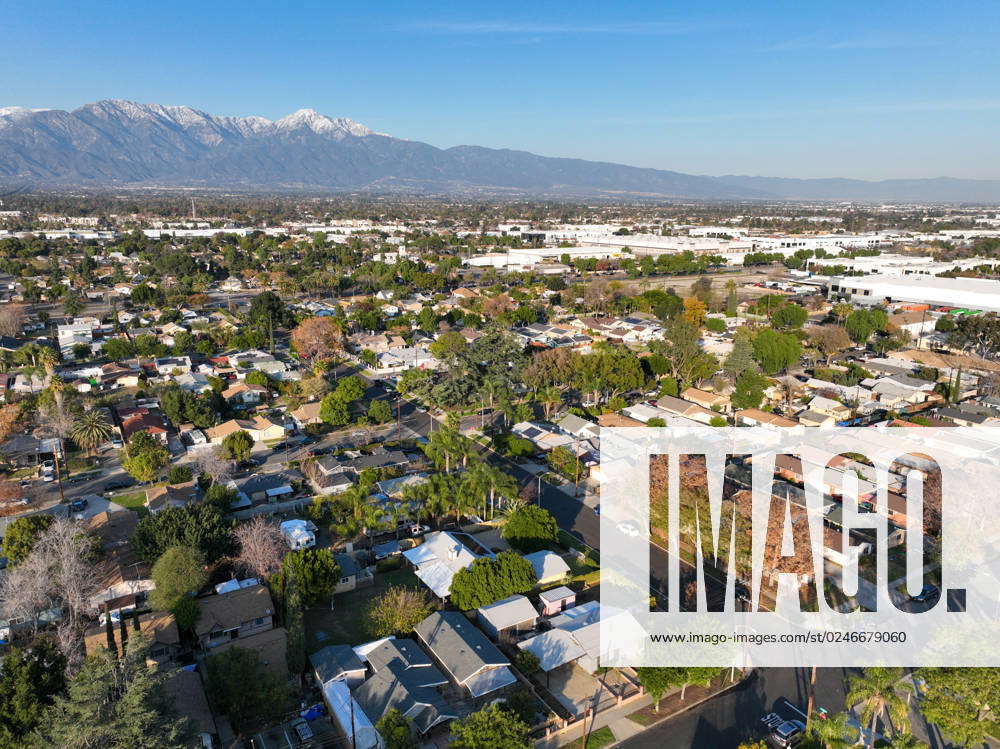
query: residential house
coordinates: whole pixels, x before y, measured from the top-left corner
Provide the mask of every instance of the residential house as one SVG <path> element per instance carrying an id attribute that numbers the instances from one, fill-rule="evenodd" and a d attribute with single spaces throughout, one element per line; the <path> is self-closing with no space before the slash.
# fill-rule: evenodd
<path id="1" fill-rule="evenodd" d="M 416 626 L 415 631 L 420 641 L 454 684 L 465 689 L 473 699 L 483 698 L 518 683 L 510 668 L 510 662 L 485 635 L 459 611 L 436 611 Z"/>
<path id="2" fill-rule="evenodd" d="M 247 432 L 255 442 L 261 442 L 282 439 L 285 434 L 285 427 L 281 424 L 272 421 L 267 417 L 259 415 L 249 419 L 232 419 L 204 431 L 211 444 L 221 444 L 227 435 L 243 430 Z"/>
<path id="3" fill-rule="evenodd" d="M 416 642 L 410 639 L 396 639 L 390 638 L 355 648 L 355 652 L 371 667 L 372 673 L 354 692 L 354 698 L 370 724 L 375 723 L 388 711 L 395 709 L 407 717 L 419 735 L 426 735 L 434 727 L 458 717 L 455 711 L 449 707 L 438 690 L 448 684 L 448 680 Z"/>
<path id="4" fill-rule="evenodd" d="M 810 400 L 808 406 L 810 411 L 831 417 L 839 422 L 851 418 L 851 408 L 840 402 L 820 395 L 815 397 Z"/>
<path id="5" fill-rule="evenodd" d="M 403 551 L 403 556 L 415 569 L 415 574 L 439 599 L 444 600 L 449 596 L 452 579 L 459 570 L 467 568 L 480 556 L 495 556 L 488 550 L 481 546 L 468 534 L 437 531 L 426 535 L 423 543 L 413 548 Z"/>
<path id="6" fill-rule="evenodd" d="M 351 647 L 347 645 L 328 645 L 309 656 L 309 661 L 318 684 L 321 687 L 332 681 L 343 681 L 351 688 L 359 686 L 364 680 L 367 670 L 366 666 Z"/>
<path id="7" fill-rule="evenodd" d="M 564 610 L 574 606 L 576 601 L 576 593 L 569 588 L 564 586 L 559 586 L 539 593 L 539 598 L 541 606 L 541 615 L 547 617 L 553 616 L 559 614 Z"/>
<path id="8" fill-rule="evenodd" d="M 130 510 L 122 510 L 115 512 L 101 512 L 86 520 L 86 531 L 97 540 L 101 557 L 95 564 L 98 581 L 97 592 L 90 602 L 94 612 L 105 609 L 115 610 L 133 607 L 138 603 L 144 602 L 147 594 L 155 585 L 151 578 L 150 567 L 135 554 L 129 543 L 139 522 L 138 514 Z"/>
<path id="9" fill-rule="evenodd" d="M 695 403 L 671 396 L 664 396 L 656 401 L 656 407 L 673 415 L 689 419 L 707 425 L 711 423 L 712 419 L 720 415 L 711 410 Z"/>
<path id="10" fill-rule="evenodd" d="M 689 387 L 680 393 L 680 397 L 684 400 L 698 405 L 706 409 L 723 414 L 729 414 L 732 409 L 731 403 L 729 397 L 722 394 Z"/>
<path id="11" fill-rule="evenodd" d="M 322 423 L 320 415 L 321 405 L 320 401 L 310 403 L 306 403 L 291 412 L 291 415 L 295 421 L 296 428 L 301 430 L 310 425 Z"/>
<path id="12" fill-rule="evenodd" d="M 496 640 L 509 635 L 521 633 L 533 630 L 537 621 L 538 615 L 531 603 L 525 596 L 516 594 L 509 597 L 477 609 L 477 620 L 481 628 L 491 637 Z"/>
<path id="13" fill-rule="evenodd" d="M 183 507 L 200 499 L 200 489 L 196 481 L 193 479 L 185 483 L 159 486 L 151 486 L 146 489 L 146 499 L 144 504 L 150 514 L 156 514 L 167 508 L 174 508 Z"/>
<path id="14" fill-rule="evenodd" d="M 149 639 L 148 658 L 157 663 L 161 668 L 176 664 L 180 655 L 181 647 L 179 631 L 173 615 L 168 612 L 152 612 L 138 615 L 139 632 Z M 91 655 L 108 649 L 108 632 L 105 626 L 96 625 L 84 632 L 84 643 L 86 655 Z M 121 625 L 116 622 L 111 628 L 111 636 L 116 650 L 120 653 L 123 649 Z M 128 635 L 132 634 L 134 627 L 133 615 L 123 617 L 124 626 Z"/>
<path id="15" fill-rule="evenodd" d="M 168 439 L 167 420 L 159 410 L 146 407 L 135 407 L 133 408 L 118 408 L 117 412 L 120 422 L 120 430 L 124 441 L 128 442 L 132 435 L 143 431 L 166 445 Z"/>
<path id="16" fill-rule="evenodd" d="M 543 550 L 523 555 L 531 563 L 537 579 L 538 585 L 544 586 L 564 581 L 569 572 L 570 568 L 563 558 L 554 552 L 547 550 Z"/>
<path id="17" fill-rule="evenodd" d="M 287 679 L 288 673 L 286 660 L 287 640 L 287 630 L 274 627 L 274 605 L 266 586 L 254 585 L 229 592 L 199 598 L 200 615 L 195 626 L 195 634 L 202 649 L 212 654 L 221 653 L 232 647 L 256 650 L 263 665 L 280 679 Z"/>
<path id="18" fill-rule="evenodd" d="M 781 416 L 758 409 L 751 408 L 736 411 L 734 415 L 736 420 L 736 425 L 747 426 L 757 426 L 768 425 L 776 427 L 793 427 L 797 425 L 797 422 Z"/>
<path id="19" fill-rule="evenodd" d="M 211 595 L 197 599 L 199 604 L 200 615 L 195 626 L 195 634 L 201 647 L 207 650 L 231 641 L 249 642 L 254 636 L 274 629 L 274 606 L 269 592 L 266 586 L 257 584 L 222 594 Z"/>
<path id="20" fill-rule="evenodd" d="M 193 393 L 198 394 L 212 391 L 212 386 L 208 378 L 205 374 L 198 372 L 187 372 L 174 377 L 174 382 L 183 390 Z"/>
<path id="21" fill-rule="evenodd" d="M 177 713 L 188 718 L 192 722 L 202 747 L 217 746 L 218 730 L 204 690 L 201 678 L 197 672 L 181 668 L 169 673 L 164 681 L 164 691 L 167 699 L 171 701 Z"/>
<path id="22" fill-rule="evenodd" d="M 261 404 L 267 397 L 269 392 L 267 387 L 256 384 L 248 384 L 244 382 L 237 382 L 226 389 L 222 391 L 221 395 L 224 400 L 231 405 L 244 406 L 255 406 Z"/>

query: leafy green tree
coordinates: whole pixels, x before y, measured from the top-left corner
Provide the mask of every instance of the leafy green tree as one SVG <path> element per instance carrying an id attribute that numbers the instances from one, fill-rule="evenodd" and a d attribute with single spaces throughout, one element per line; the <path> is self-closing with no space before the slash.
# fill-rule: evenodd
<path id="1" fill-rule="evenodd" d="M 340 578 L 340 568 L 329 549 L 307 548 L 288 552 L 282 560 L 282 568 L 272 579 L 272 587 L 279 595 L 283 595 L 289 580 L 293 577 L 304 606 L 311 606 L 330 597 Z"/>
<path id="2" fill-rule="evenodd" d="M 371 603 L 366 613 L 366 622 L 368 634 L 375 639 L 393 635 L 402 636 L 411 633 L 417 625 L 433 611 L 433 607 L 424 592 L 399 586 L 391 586 Z"/>
<path id="3" fill-rule="evenodd" d="M 149 482 L 156 480 L 162 469 L 169 463 L 169 454 L 165 446 L 158 440 L 145 432 L 136 432 L 131 436 L 123 453 L 125 457 L 120 461 L 123 467 L 136 481 Z"/>
<path id="4" fill-rule="evenodd" d="M 368 416 L 374 423 L 379 424 L 386 423 L 392 419 L 392 409 L 388 402 L 384 400 L 374 400 L 369 404 L 368 411 Z"/>
<path id="5" fill-rule="evenodd" d="M 121 361 L 135 357 L 135 349 L 131 342 L 127 338 L 116 337 L 106 341 L 102 348 L 103 355 L 113 361 Z"/>
<path id="6" fill-rule="evenodd" d="M 163 690 L 163 683 L 167 676 L 147 664 L 148 640 L 135 632 L 129 637 L 125 656 L 120 658 L 104 649 L 87 658 L 82 667 L 68 682 L 66 696 L 56 696 L 53 705 L 43 713 L 29 745 L 37 747 L 102 747 L 108 749 L 186 749 L 194 737 L 192 725 L 187 718 L 178 716 Z"/>
<path id="7" fill-rule="evenodd" d="M 472 610 L 518 593 L 528 593 L 535 585 L 537 581 L 531 562 L 510 550 L 497 555 L 495 559 L 485 557 L 477 558 L 469 567 L 459 571 L 452 579 L 450 594 L 452 603 L 461 610 Z"/>
<path id="8" fill-rule="evenodd" d="M 771 318 L 771 324 L 775 327 L 781 329 L 798 329 L 802 327 L 809 315 L 804 308 L 794 303 L 787 303 L 772 313 Z"/>
<path id="9" fill-rule="evenodd" d="M 234 727 L 241 735 L 254 725 L 267 722 L 280 716 L 288 703 L 289 697 L 286 685 L 262 663 L 258 651 L 233 646 L 222 653 L 210 656 L 206 661 L 207 691 L 212 702 L 218 710 L 228 716 Z"/>
<path id="10" fill-rule="evenodd" d="M 338 380 L 334 394 L 346 403 L 350 403 L 363 397 L 366 389 L 364 382 L 361 378 L 355 375 L 351 375 Z"/>
<path id="11" fill-rule="evenodd" d="M 208 578 L 205 570 L 204 559 L 200 551 L 189 547 L 176 546 L 166 549 L 152 567 L 152 577 L 156 585 L 149 595 L 150 605 L 157 610 L 172 610 L 182 598 L 198 591 L 206 583 Z"/>
<path id="12" fill-rule="evenodd" d="M 667 692 L 676 685 L 676 675 L 672 668 L 662 667 L 640 667 L 635 670 L 640 683 L 649 695 L 654 704 L 654 710 L 658 713 L 660 702 Z"/>
<path id="13" fill-rule="evenodd" d="M 12 647 L 0 663 L 0 746 L 9 747 L 23 746 L 32 730 L 39 724 L 45 710 L 52 704 L 55 697 L 64 692 L 66 685 L 65 672 L 67 661 L 54 640 L 46 637 L 39 637 L 27 648 Z"/>
<path id="14" fill-rule="evenodd" d="M 201 552 L 208 564 L 233 553 L 232 521 L 226 519 L 217 506 L 203 502 L 178 507 L 168 507 L 155 514 L 148 515 L 140 519 L 130 543 L 137 556 L 149 563 L 154 563 L 169 547 L 180 546 L 194 548 Z"/>
<path id="15" fill-rule="evenodd" d="M 746 369 L 737 378 L 734 391 L 731 396 L 731 403 L 735 408 L 740 409 L 758 408 L 763 400 L 765 390 L 769 383 L 767 378 L 751 369 Z"/>
<path id="16" fill-rule="evenodd" d="M 378 720 L 375 727 L 385 743 L 385 749 L 418 749 L 419 743 L 414 736 L 410 721 L 397 708 L 391 708 Z"/>
<path id="17" fill-rule="evenodd" d="M 430 306 L 426 306 L 421 309 L 417 316 L 417 324 L 421 331 L 427 334 L 431 334 L 437 329 L 439 318 L 436 312 Z"/>
<path id="18" fill-rule="evenodd" d="M 567 479 L 572 481 L 577 479 L 580 471 L 580 467 L 576 456 L 567 448 L 560 446 L 551 450 L 548 454 L 546 459 L 550 467 L 557 473 Z"/>
<path id="19" fill-rule="evenodd" d="M 524 553 L 529 553 L 550 548 L 556 543 L 558 531 L 558 526 L 552 514 L 546 509 L 533 505 L 523 505 L 508 516 L 502 530 L 502 537 L 506 540 L 516 549 Z"/>
<path id="20" fill-rule="evenodd" d="M 303 600 L 294 575 L 289 575 L 285 583 L 284 606 L 284 620 L 288 638 L 287 643 L 286 660 L 290 674 L 297 676 L 301 675 L 306 665 L 306 647 Z"/>
<path id="21" fill-rule="evenodd" d="M 253 439 L 249 433 L 242 429 L 226 435 L 223 439 L 222 444 L 223 452 L 228 458 L 239 461 L 244 461 L 248 459 L 254 444 Z"/>
<path id="22" fill-rule="evenodd" d="M 55 519 L 53 515 L 47 514 L 36 514 L 15 519 L 7 527 L 3 540 L 3 555 L 13 564 L 18 564 L 27 558 L 35 544 L 45 531 L 51 526 Z"/>
<path id="23" fill-rule="evenodd" d="M 529 749 L 534 745 L 528 735 L 529 727 L 512 712 L 493 704 L 451 724 L 452 748 L 457 749 Z"/>
<path id="24" fill-rule="evenodd" d="M 921 712 L 926 719 L 936 725 L 949 740 L 960 746 L 971 746 L 983 743 L 993 724 L 992 711 L 1000 701 L 1000 669 L 990 668 L 922 668 L 915 673 L 925 684 L 920 705 Z"/>
<path id="25" fill-rule="evenodd" d="M 523 675 L 530 675 L 539 671 L 540 667 L 540 662 L 537 656 L 529 650 L 518 650 L 514 657 L 514 664 Z"/>
<path id="26" fill-rule="evenodd" d="M 191 467 L 186 465 L 174 465 L 167 471 L 167 482 L 170 484 L 182 484 L 190 481 L 193 477 L 193 472 Z"/>
<path id="27" fill-rule="evenodd" d="M 271 387 L 272 385 L 270 377 L 266 373 L 259 370 L 252 370 L 247 373 L 244 379 L 244 382 L 249 385 L 257 385 L 267 387 Z"/>
<path id="28" fill-rule="evenodd" d="M 774 375 L 798 362 L 802 349 L 798 340 L 794 335 L 780 333 L 769 328 L 765 328 L 756 335 L 753 341 L 754 357 L 766 374 Z"/>
<path id="29" fill-rule="evenodd" d="M 248 319 L 252 324 L 262 326 L 265 330 L 268 326 L 279 327 L 293 322 L 294 318 L 280 297 L 272 291 L 266 291 L 254 297 L 248 312 Z"/>
<path id="30" fill-rule="evenodd" d="M 347 404 L 342 397 L 335 392 L 330 392 L 321 401 L 319 416 L 323 421 L 334 426 L 344 426 L 350 423 L 351 417 Z"/>

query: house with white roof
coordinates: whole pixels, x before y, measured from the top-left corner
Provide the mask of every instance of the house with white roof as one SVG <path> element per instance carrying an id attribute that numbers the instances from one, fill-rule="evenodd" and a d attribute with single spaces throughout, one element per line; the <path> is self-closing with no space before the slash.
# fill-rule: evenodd
<path id="1" fill-rule="evenodd" d="M 534 630 L 538 614 L 527 598 L 522 595 L 517 594 L 477 609 L 477 620 L 481 628 L 496 641 L 506 634 L 524 632 Z"/>
<path id="2" fill-rule="evenodd" d="M 563 581 L 569 573 L 570 568 L 563 558 L 554 552 L 546 550 L 523 555 L 532 565 L 539 585 L 547 585 Z"/>
<path id="3" fill-rule="evenodd" d="M 439 599 L 444 600 L 449 596 L 452 579 L 457 572 L 468 567 L 480 556 L 494 557 L 490 550 L 482 549 L 485 554 L 475 552 L 463 542 L 462 537 L 472 539 L 465 534 L 437 531 L 425 535 L 424 543 L 403 552 L 403 556 L 415 569 L 415 574 Z"/>

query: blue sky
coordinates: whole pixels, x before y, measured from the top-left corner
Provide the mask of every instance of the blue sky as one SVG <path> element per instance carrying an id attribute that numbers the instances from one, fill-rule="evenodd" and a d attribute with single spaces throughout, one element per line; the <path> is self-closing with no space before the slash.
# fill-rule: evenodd
<path id="1" fill-rule="evenodd" d="M 155 2 L 6 0 L 0 25 L 0 104 L 71 109 L 102 97 L 188 105 L 216 114 L 279 116 L 304 107 L 357 120 L 382 132 L 443 147 L 472 143 L 706 174 L 880 178 L 942 176 L 1000 178 L 1000 2 L 866 0 L 775 2 L 549 2 L 513 3 L 443 2 L 266 2 L 218 0 Z"/>

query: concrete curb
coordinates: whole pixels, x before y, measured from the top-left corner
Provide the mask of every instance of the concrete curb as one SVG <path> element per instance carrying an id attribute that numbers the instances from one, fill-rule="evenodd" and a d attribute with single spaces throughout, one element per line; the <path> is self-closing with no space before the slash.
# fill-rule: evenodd
<path id="1" fill-rule="evenodd" d="M 664 716 L 650 724 L 643 726 L 643 733 L 648 730 L 657 726 L 668 720 L 672 719 L 706 703 L 724 694 L 741 685 L 753 676 L 755 676 L 755 670 L 752 670 L 742 678 L 722 689 L 712 694 L 686 705 L 682 708 Z M 621 745 L 623 741 L 617 741 L 608 745 L 608 749 Z"/>

